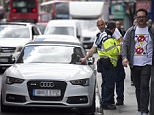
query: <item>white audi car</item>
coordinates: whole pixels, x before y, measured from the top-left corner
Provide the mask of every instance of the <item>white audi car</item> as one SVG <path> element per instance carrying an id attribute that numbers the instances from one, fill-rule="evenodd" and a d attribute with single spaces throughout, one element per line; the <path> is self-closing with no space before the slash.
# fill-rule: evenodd
<path id="1" fill-rule="evenodd" d="M 15 64 L 8 68 L 4 73 L 2 78 L 1 107 L 2 112 L 6 112 L 14 107 L 55 107 L 75 109 L 79 110 L 81 114 L 89 114 L 93 115 L 95 111 L 95 95 L 96 75 L 95 71 L 93 67 L 93 63 L 90 59 L 85 63 L 80 64 L 80 58 L 84 57 L 85 53 L 86 53 L 84 49 L 80 43 L 71 42 L 71 40 L 61 41 L 55 41 L 50 39 L 50 41 L 45 40 L 40 40 L 28 43 L 22 50 Z"/>

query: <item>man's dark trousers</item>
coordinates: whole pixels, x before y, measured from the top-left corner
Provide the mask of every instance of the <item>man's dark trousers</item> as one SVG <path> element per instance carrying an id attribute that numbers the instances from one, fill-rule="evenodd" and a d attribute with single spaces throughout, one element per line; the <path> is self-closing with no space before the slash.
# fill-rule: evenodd
<path id="1" fill-rule="evenodd" d="M 138 111 L 142 112 L 147 113 L 149 112 L 148 108 L 149 102 L 149 95 L 150 97 L 149 89 L 149 85 L 151 73 L 151 65 L 147 65 L 143 66 L 133 66 L 132 70 L 134 83 L 135 85 L 136 91 L 136 95 L 138 107 Z"/>

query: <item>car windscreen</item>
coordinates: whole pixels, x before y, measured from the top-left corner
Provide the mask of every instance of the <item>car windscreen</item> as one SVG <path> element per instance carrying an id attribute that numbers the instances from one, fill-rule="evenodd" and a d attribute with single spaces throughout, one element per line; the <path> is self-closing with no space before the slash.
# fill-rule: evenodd
<path id="1" fill-rule="evenodd" d="M 69 19 L 69 3 L 67 2 L 57 2 L 55 5 L 56 16 L 54 17 L 57 19 Z"/>
<path id="2" fill-rule="evenodd" d="M 53 34 L 59 34 L 66 35 L 70 35 L 74 36 L 74 31 L 73 27 L 56 27 L 52 26 L 54 27 L 50 27 L 46 29 L 44 34 L 48 35 Z"/>
<path id="3" fill-rule="evenodd" d="M 0 25 L 0 38 L 30 38 L 30 32 L 28 27 L 21 26 L 17 25 L 19 26 L 15 25 Z"/>
<path id="4" fill-rule="evenodd" d="M 23 49 L 20 56 L 19 57 L 17 61 L 17 63 L 55 63 L 76 64 L 77 62 L 79 63 L 81 57 L 83 57 L 83 53 L 81 47 L 77 47 L 58 45 L 31 45 L 33 46 L 28 46 Z"/>

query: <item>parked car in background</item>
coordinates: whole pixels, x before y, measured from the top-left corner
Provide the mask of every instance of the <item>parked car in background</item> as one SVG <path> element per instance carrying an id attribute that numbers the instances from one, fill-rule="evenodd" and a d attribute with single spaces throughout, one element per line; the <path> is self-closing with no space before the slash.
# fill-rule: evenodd
<path id="1" fill-rule="evenodd" d="M 25 44 L 33 40 L 35 36 L 40 35 L 41 33 L 39 29 L 36 25 L 29 23 L 13 22 L 7 22 L 5 23 L 1 23 L 0 26 L 0 71 L 2 71 L 6 69 L 6 68 L 12 64 L 11 62 L 12 56 L 13 56 L 20 51 Z"/>
<path id="2" fill-rule="evenodd" d="M 81 31 L 80 25 L 79 24 L 77 20 L 72 20 L 64 19 L 66 20 L 58 19 L 60 20 L 56 19 L 58 20 L 50 20 L 47 25 L 46 30 L 45 28 L 44 34 L 49 35 L 54 34 L 69 35 L 76 37 L 79 39 L 80 39 Z"/>
<path id="3" fill-rule="evenodd" d="M 93 68 L 91 68 L 90 64 L 94 64 L 88 61 L 84 64 L 80 63 L 80 58 L 85 56 L 85 51 L 81 44 L 77 42 L 73 42 L 67 39 L 60 40 L 50 39 L 35 39 L 35 41 L 27 44 L 25 46 L 22 50 L 15 64 L 8 68 L 5 72 L 2 77 L 2 88 L 1 92 L 2 96 L 1 107 L 2 112 L 7 112 L 17 106 L 20 107 L 50 107 L 75 109 L 79 110 L 81 115 L 87 114 L 94 115 L 95 109 L 95 95 L 96 77 L 95 72 Z"/>

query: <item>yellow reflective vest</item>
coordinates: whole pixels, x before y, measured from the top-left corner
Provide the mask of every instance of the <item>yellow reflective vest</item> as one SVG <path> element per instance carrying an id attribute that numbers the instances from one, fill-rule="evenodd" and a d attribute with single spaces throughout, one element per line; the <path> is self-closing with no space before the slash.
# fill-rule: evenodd
<path id="1" fill-rule="evenodd" d="M 100 58 L 103 57 L 101 58 L 105 57 L 103 58 L 108 57 L 109 57 L 111 61 L 111 63 L 112 63 L 114 67 L 116 67 L 119 55 L 120 55 L 120 49 L 121 51 L 120 47 L 121 48 L 119 41 L 113 38 L 109 38 L 103 42 L 102 43 L 102 48 L 101 49 L 97 48 L 97 51 Z"/>

